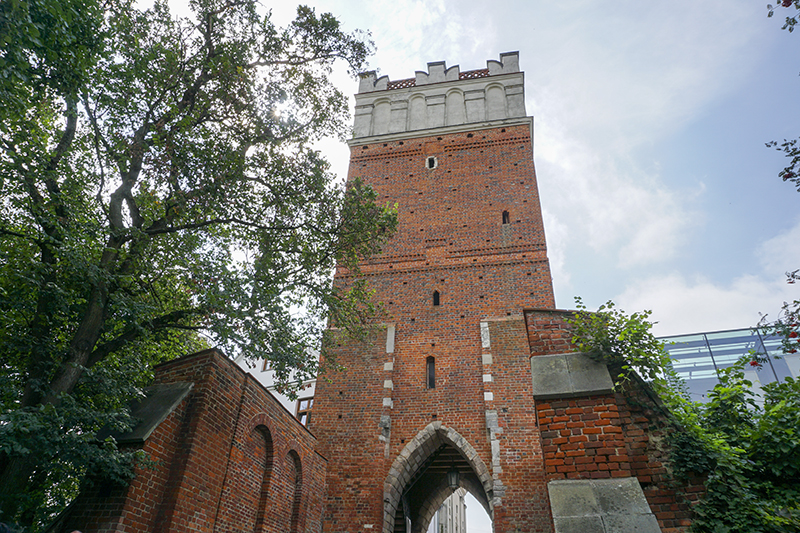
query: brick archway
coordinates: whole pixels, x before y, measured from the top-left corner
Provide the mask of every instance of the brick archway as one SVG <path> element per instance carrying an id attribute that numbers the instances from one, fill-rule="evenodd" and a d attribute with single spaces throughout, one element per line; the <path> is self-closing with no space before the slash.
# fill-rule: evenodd
<path id="1" fill-rule="evenodd" d="M 492 477 L 487 467 L 469 442 L 455 430 L 445 426 L 440 422 L 435 422 L 428 425 L 409 442 L 395 460 L 384 483 L 384 518 L 383 529 L 384 533 L 393 533 L 395 529 L 395 517 L 402 504 L 403 495 L 408 488 L 409 482 L 419 474 L 422 467 L 444 447 L 455 449 L 471 469 L 472 476 L 462 480 L 461 485 L 473 494 L 484 506 L 491 516 L 492 486 Z M 411 531 L 415 531 L 428 523 L 438 507 L 452 491 L 437 485 L 428 491 L 425 503 L 417 513 L 418 519 Z"/>

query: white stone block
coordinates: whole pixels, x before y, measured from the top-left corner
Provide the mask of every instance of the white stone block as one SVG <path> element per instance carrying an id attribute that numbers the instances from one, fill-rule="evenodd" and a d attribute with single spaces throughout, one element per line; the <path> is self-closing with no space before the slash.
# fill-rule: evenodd
<path id="1" fill-rule="evenodd" d="M 395 324 L 387 324 L 386 345 L 386 353 L 394 353 L 395 345 L 395 330 L 396 332 Z"/>
<path id="2" fill-rule="evenodd" d="M 485 348 L 490 348 L 490 334 L 489 329 L 488 322 L 480 322 L 481 339 L 482 347 Z"/>

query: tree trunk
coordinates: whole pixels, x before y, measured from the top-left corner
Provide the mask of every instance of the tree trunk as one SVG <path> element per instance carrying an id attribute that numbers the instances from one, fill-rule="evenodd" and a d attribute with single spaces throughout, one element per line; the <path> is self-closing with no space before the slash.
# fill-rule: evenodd
<path id="1" fill-rule="evenodd" d="M 88 307 L 71 343 L 67 356 L 58 369 L 50 384 L 49 389 L 42 403 L 58 405 L 60 401 L 59 396 L 65 393 L 71 393 L 81 376 L 92 352 L 100 337 L 106 317 L 106 307 L 108 298 L 104 290 L 97 288 L 93 290 Z"/>
<path id="2" fill-rule="evenodd" d="M 49 404 L 57 406 L 61 400 L 61 395 L 70 393 L 78 383 L 91 354 L 100 337 L 106 314 L 106 308 L 108 297 L 104 289 L 99 287 L 94 289 L 89 301 L 89 305 L 75 334 L 65 358 L 44 393 L 28 391 L 35 388 L 30 384 L 36 377 L 30 376 L 20 409 L 30 409 Z M 21 507 L 25 507 L 24 502 L 3 496 L 9 494 L 18 495 L 35 491 L 42 482 L 34 480 L 35 464 L 27 458 L 0 453 L 0 518 L 7 520 L 20 520 L 19 525 L 29 526 L 34 516 L 28 512 L 17 518 Z"/>
<path id="3" fill-rule="evenodd" d="M 19 495 L 24 493 L 33 470 L 28 462 L 19 457 L 10 457 L 4 453 L 0 453 L 0 520 L 14 523 L 17 519 L 17 516 L 21 502 L 17 499 Z M 22 525 L 31 525 L 29 524 L 19 524 Z"/>

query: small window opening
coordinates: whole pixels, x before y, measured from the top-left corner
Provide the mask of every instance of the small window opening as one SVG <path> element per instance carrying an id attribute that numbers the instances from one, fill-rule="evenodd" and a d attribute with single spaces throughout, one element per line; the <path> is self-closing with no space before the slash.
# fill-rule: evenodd
<path id="1" fill-rule="evenodd" d="M 426 386 L 429 390 L 435 388 L 435 359 L 432 355 L 426 358 Z"/>
<path id="2" fill-rule="evenodd" d="M 502 216 L 502 223 L 505 224 L 509 224 L 510 222 L 510 216 L 508 211 L 503 211 Z"/>
<path id="3" fill-rule="evenodd" d="M 433 169 L 437 168 L 438 164 L 438 159 L 434 156 L 428 156 L 426 160 L 426 167 L 429 169 Z"/>
<path id="4" fill-rule="evenodd" d="M 440 304 L 440 294 L 438 291 L 434 291 L 433 294 L 433 305 L 435 306 L 439 306 Z"/>
<path id="5" fill-rule="evenodd" d="M 307 398 L 302 398 L 298 399 L 297 404 L 297 412 L 296 416 L 302 425 L 307 426 L 310 416 L 314 398 L 312 396 Z"/>

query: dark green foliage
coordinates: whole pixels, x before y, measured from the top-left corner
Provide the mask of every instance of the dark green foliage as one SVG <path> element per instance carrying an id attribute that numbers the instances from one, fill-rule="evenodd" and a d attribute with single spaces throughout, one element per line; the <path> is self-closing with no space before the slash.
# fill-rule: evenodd
<path id="1" fill-rule="evenodd" d="M 573 320 L 574 342 L 579 349 L 596 359 L 624 369 L 617 384 L 625 385 L 630 371 L 635 371 L 650 381 L 673 417 L 675 428 L 669 435 L 672 469 L 677 477 L 706 476 L 706 495 L 696 507 L 692 531 L 705 533 L 738 532 L 788 533 L 800 531 L 800 383 L 789 378 L 784 382 L 764 385 L 761 400 L 752 393 L 752 384 L 745 379 L 744 369 L 757 355 L 748 355 L 731 367 L 720 371 L 720 382 L 709 394 L 709 402 L 703 405 L 689 400 L 662 347 L 650 332 L 649 311 L 628 316 L 609 302 L 594 313 L 588 313 L 578 299 L 579 310 Z M 791 336 L 797 325 L 787 321 L 785 346 L 792 350 L 797 336 Z"/>
<path id="2" fill-rule="evenodd" d="M 94 443 L 94 434 L 104 424 L 125 429 L 130 423 L 125 405 L 147 384 L 154 364 L 213 344 L 255 361 L 268 358 L 283 386 L 336 364 L 324 353 L 316 357 L 328 321 L 344 334 L 363 336 L 380 311 L 363 281 L 346 288 L 334 286 L 330 277 L 337 262 L 358 275 L 360 261 L 376 252 L 397 225 L 393 207 L 376 205 L 376 194 L 355 179 L 348 189 L 336 184 L 325 160 L 309 146 L 321 136 L 346 134 L 346 98 L 329 81 L 332 64 L 341 59 L 353 72 L 362 68 L 371 44 L 361 36 L 343 33 L 335 17 L 301 6 L 289 27 L 279 28 L 250 0 L 196 0 L 191 21 L 174 18 L 163 1 L 143 12 L 127 0 L 7 0 L 0 5 L 0 253 L 0 519 L 36 528 L 73 497 L 86 471 L 124 482 L 136 457 L 117 451 L 113 442 Z"/>

